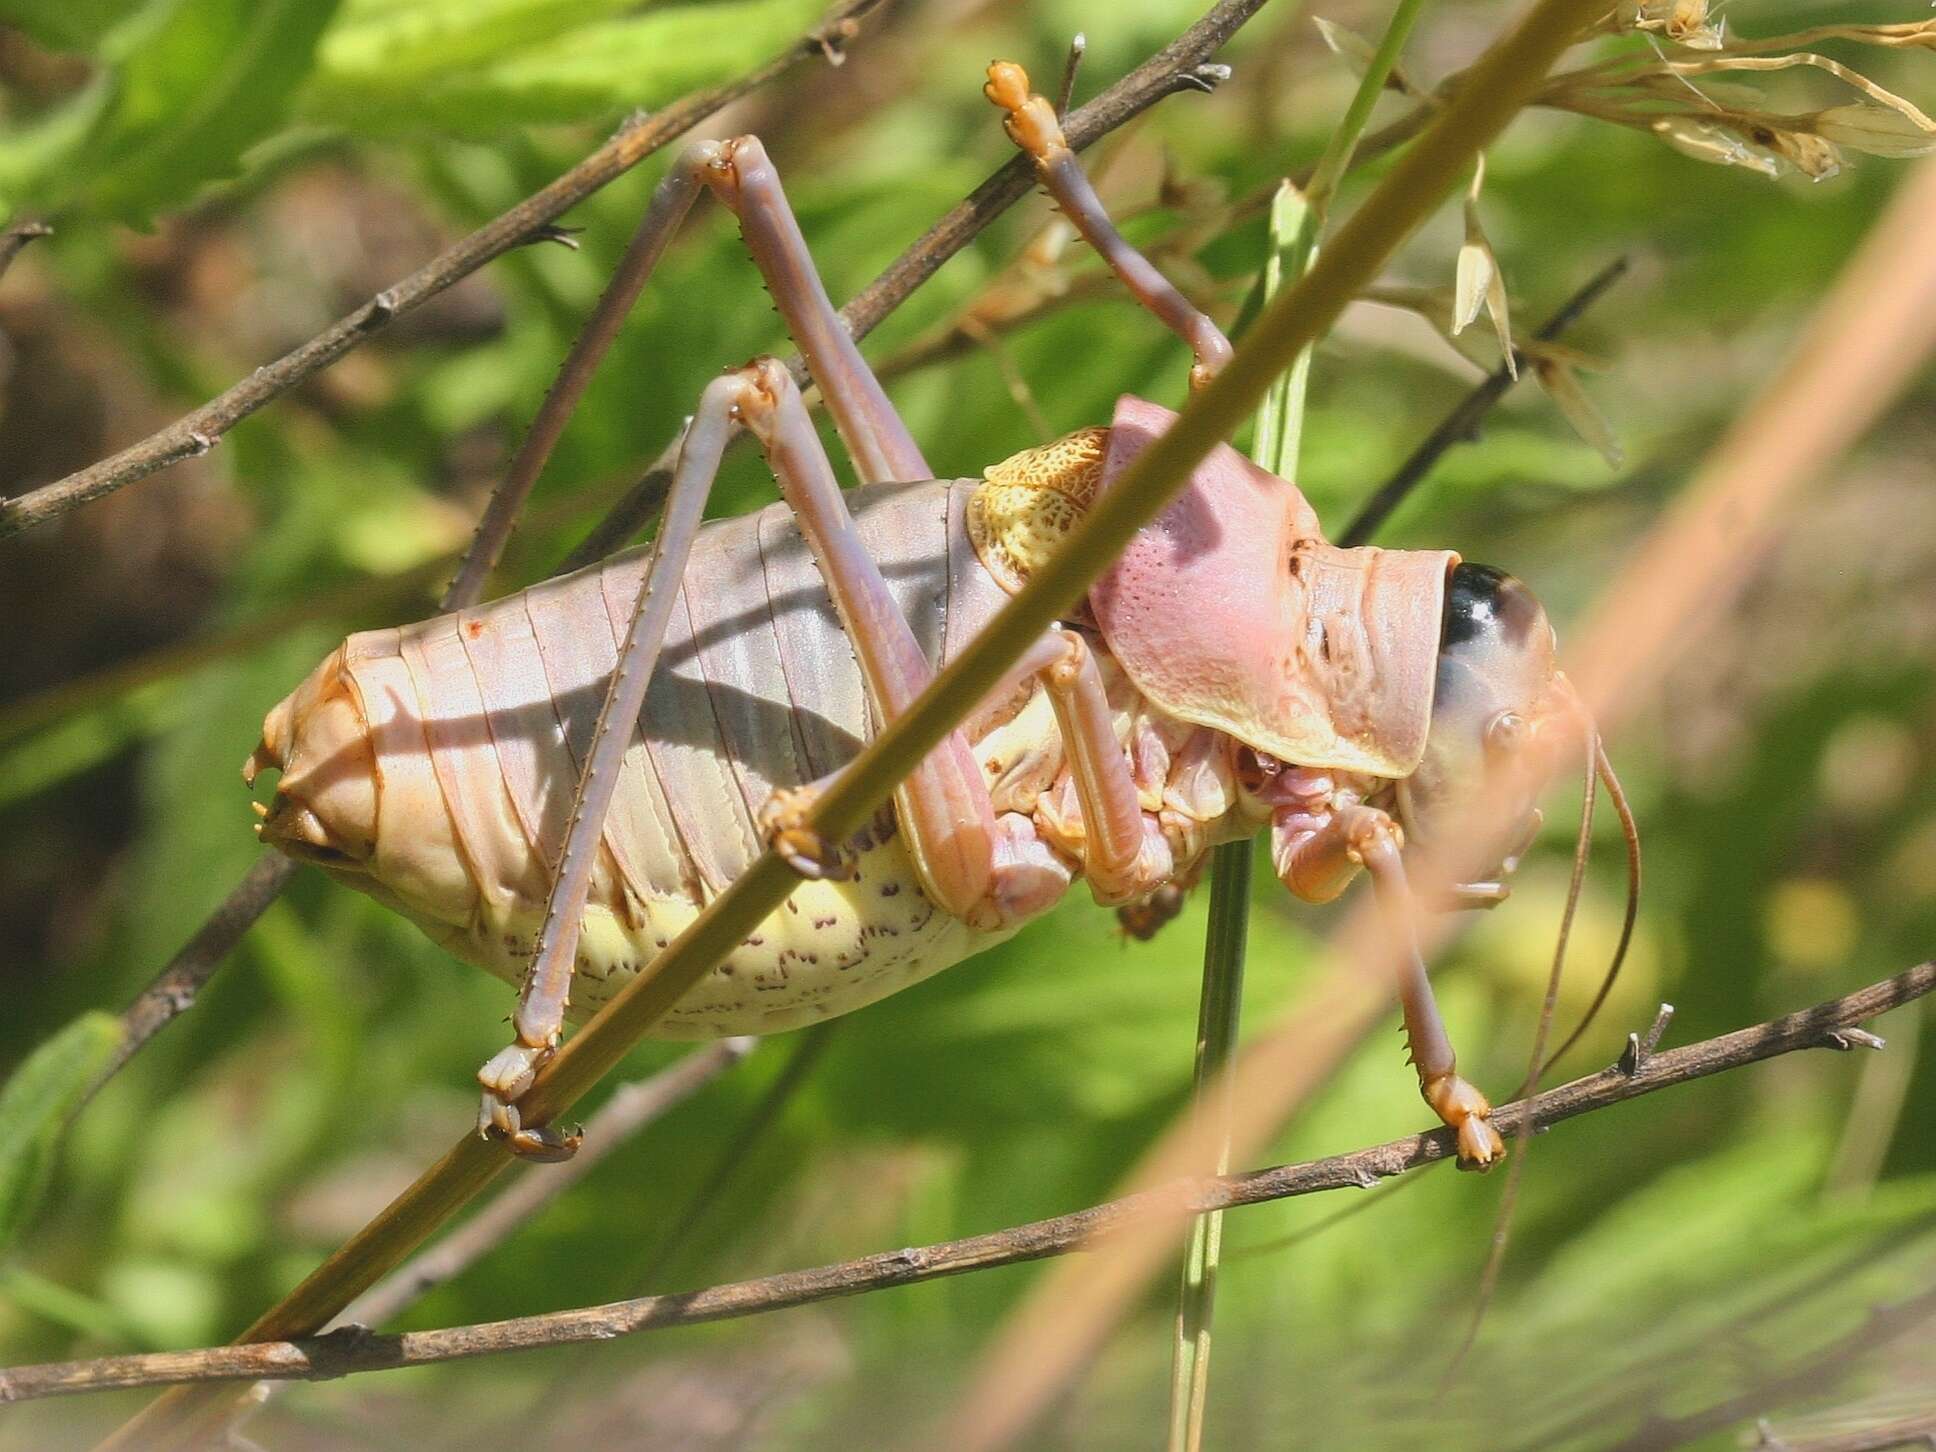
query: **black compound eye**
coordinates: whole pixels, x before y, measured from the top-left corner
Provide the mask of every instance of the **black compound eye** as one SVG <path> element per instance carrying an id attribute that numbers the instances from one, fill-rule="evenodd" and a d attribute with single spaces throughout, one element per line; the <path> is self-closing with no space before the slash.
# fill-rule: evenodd
<path id="1" fill-rule="evenodd" d="M 1454 568 L 1446 595 L 1442 624 L 1441 650 L 1447 650 L 1483 635 L 1521 644 L 1541 616 L 1541 608 L 1530 591 L 1516 578 L 1493 567 L 1463 562 Z"/>

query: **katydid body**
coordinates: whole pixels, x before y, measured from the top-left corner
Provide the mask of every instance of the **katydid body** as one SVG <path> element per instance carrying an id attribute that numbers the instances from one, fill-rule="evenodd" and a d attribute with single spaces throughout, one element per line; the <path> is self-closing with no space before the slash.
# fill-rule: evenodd
<path id="1" fill-rule="evenodd" d="M 1173 415 L 1127 397 L 1109 422 L 990 467 L 981 480 L 936 480 L 832 309 L 757 140 L 697 146 L 659 188 L 652 225 L 673 227 L 703 186 L 728 203 L 832 416 L 863 487 L 843 495 L 788 371 L 770 358 L 729 371 L 707 388 L 681 446 L 660 531 L 650 547 L 476 610 L 351 638 L 270 715 L 251 765 L 283 772 L 262 835 L 406 912 L 449 950 L 521 985 L 514 1044 L 484 1066 L 481 1128 L 529 1156 L 569 1154 L 572 1141 L 521 1120 L 516 1104 L 568 1018 L 594 1011 L 770 845 L 809 878 L 664 1018 L 661 1033 L 682 1038 L 777 1031 L 852 1010 L 976 953 L 1052 907 L 1079 877 L 1102 904 L 1170 904 L 1216 842 L 1270 827 L 1278 876 L 1301 898 L 1328 900 L 1365 868 L 1409 944 L 1404 833 L 1433 837 L 1537 734 L 1581 725 L 1542 611 L 1518 583 L 1441 551 L 1344 550 L 1326 543 L 1296 488 L 1220 447 L 1067 619 L 896 791 L 892 809 L 856 844 L 821 843 L 804 829 L 801 805 L 969 639 Z M 1229 357 L 1222 334 L 1116 234 L 1062 139 L 1053 111 L 1013 65 L 996 64 L 987 89 L 1058 203 L 1137 297 L 1191 346 L 1200 383 Z M 1424 1097 L 1460 1135 L 1461 1159 L 1483 1167 L 1503 1153 L 1484 1096 L 1462 1079 L 1415 948 L 1398 987 Z M 749 518 L 700 525 L 702 502 L 733 429 L 756 436 L 784 500 Z M 1503 887 L 1474 883 L 1467 901 L 1497 901 Z"/>
<path id="2" fill-rule="evenodd" d="M 589 740 L 646 567 L 642 550 L 471 611 L 351 637 L 268 722 L 265 759 L 289 764 L 265 836 L 401 909 L 455 955 L 521 984 Z M 776 790 L 803 788 L 843 767 L 873 731 L 863 679 L 828 595 L 784 503 L 700 531 L 603 833 L 579 944 L 568 1017 L 588 1017 L 765 847 L 761 813 Z M 662 1021 L 664 1037 L 773 1033 L 854 1009 L 976 953 L 1056 902 L 1085 864 L 1084 820 L 1045 687 L 1025 681 L 968 732 L 1005 840 L 1036 869 L 1001 920 L 973 926 L 933 905 L 891 818 L 854 856 L 850 875 L 809 882 Z M 963 517 L 979 480 L 863 486 L 850 496 L 856 525 L 927 659 L 942 664 L 1007 598 L 975 552 Z M 1228 741 L 1155 712 L 1104 655 L 1112 740 L 1132 749 L 1140 815 L 1174 872 L 1215 841 L 1256 824 L 1236 820 Z"/>

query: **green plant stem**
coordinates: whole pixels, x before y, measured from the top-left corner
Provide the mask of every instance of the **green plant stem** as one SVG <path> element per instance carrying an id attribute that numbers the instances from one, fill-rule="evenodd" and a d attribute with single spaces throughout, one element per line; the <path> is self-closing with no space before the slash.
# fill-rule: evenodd
<path id="1" fill-rule="evenodd" d="M 1391 74 L 1417 19 L 1429 0 L 1401 0 L 1340 123 L 1330 139 L 1304 189 L 1317 223 L 1321 225 L 1337 186 L 1349 168 L 1372 111 Z"/>
<path id="2" fill-rule="evenodd" d="M 1248 839 L 1219 846 L 1212 858 L 1210 922 L 1206 937 L 1194 1080 L 1195 1113 L 1214 1122 L 1218 1140 L 1216 1174 L 1229 1170 L 1231 1109 L 1226 1068 L 1239 1034 L 1254 843 Z M 1286 280 L 1300 282 L 1311 269 L 1330 201 L 1347 170 L 1378 98 L 1427 0 L 1401 0 L 1344 116 L 1331 136 L 1304 192 L 1286 179 L 1271 202 L 1267 260 L 1260 279 L 1261 301 L 1268 306 Z M 1211 1211 L 1193 1219 L 1185 1253 L 1174 1333 L 1168 1452 L 1201 1452 L 1206 1411 L 1223 1212 Z M 1314 336 L 1274 378 L 1255 421 L 1253 461 L 1284 479 L 1296 478 Z"/>
<path id="3" fill-rule="evenodd" d="M 1304 189 L 1304 209 L 1301 221 L 1281 261 L 1286 276 L 1301 278 L 1312 266 L 1337 188 L 1349 168 L 1372 111 L 1427 0 L 1401 0 L 1336 131 L 1331 136 Z M 1294 371 L 1308 371 L 1308 348 L 1292 367 Z"/>
<path id="4" fill-rule="evenodd" d="M 1253 461 L 1283 478 L 1295 481 L 1300 448 L 1311 352 L 1307 347 L 1273 385 L 1258 415 L 1252 450 Z M 1275 298 L 1285 277 L 1297 279 L 1307 272 L 1314 253 L 1308 249 L 1295 258 L 1292 249 L 1310 224 L 1311 208 L 1308 198 L 1289 180 L 1282 182 L 1271 203 L 1268 232 L 1270 247 L 1260 281 L 1260 303 Z"/>
<path id="5" fill-rule="evenodd" d="M 1214 1120 L 1220 1136 L 1214 1174 L 1230 1172 L 1230 1082 L 1225 1070 L 1238 1037 L 1246 953 L 1253 841 L 1248 838 L 1218 846 L 1213 857 L 1194 1081 L 1197 1114 Z M 1170 1452 L 1192 1452 L 1201 1447 L 1206 1408 L 1216 1285 L 1220 1260 L 1223 1211 L 1214 1209 L 1193 1219 L 1184 1259 L 1173 1350 L 1169 1443 Z"/>
<path id="6" fill-rule="evenodd" d="M 976 705 L 1172 496 L 1198 462 L 1254 413 L 1275 378 L 1324 332 L 1400 244 L 1463 178 L 1475 157 L 1529 99 L 1554 61 L 1602 11 L 1605 0 L 1542 0 L 1474 65 L 1459 92 L 1346 223 L 1308 273 L 1265 310 L 1226 368 L 1192 397 L 1174 424 L 1129 466 L 1060 549 L 910 706 L 831 783 L 809 816 L 808 826 L 829 841 L 844 841 L 857 833 L 903 779 Z M 794 890 L 799 879 L 785 862 L 768 852 L 702 911 L 681 935 L 548 1063 L 519 1105 L 528 1123 L 559 1117 L 621 1059 L 655 1022 Z M 405 1256 L 498 1174 L 510 1160 L 502 1146 L 467 1133 L 433 1167 L 239 1338 L 254 1342 L 311 1334 Z M 197 1387 L 163 1396 L 103 1446 L 162 1450 L 203 1429 L 222 1396 Z"/>
<path id="7" fill-rule="evenodd" d="M 1212 858 L 1209 922 L 1206 935 L 1193 1090 L 1197 1115 L 1214 1120 L 1219 1146 L 1214 1172 L 1229 1171 L 1231 1104 L 1225 1071 L 1239 1034 L 1254 842 L 1246 839 L 1218 846 Z M 1222 1211 L 1211 1211 L 1194 1218 L 1184 1258 L 1173 1344 L 1169 1452 L 1196 1452 L 1201 1447 L 1206 1412 L 1215 1297 L 1221 1248 Z M 1271 387 L 1257 416 L 1252 453 L 1254 462 L 1286 479 L 1294 477 L 1301 434 L 1311 351 L 1307 347 Z M 1261 301 L 1272 301 L 1284 283 L 1287 246 L 1301 231 L 1310 211 L 1302 194 L 1287 180 L 1272 202 Z"/>

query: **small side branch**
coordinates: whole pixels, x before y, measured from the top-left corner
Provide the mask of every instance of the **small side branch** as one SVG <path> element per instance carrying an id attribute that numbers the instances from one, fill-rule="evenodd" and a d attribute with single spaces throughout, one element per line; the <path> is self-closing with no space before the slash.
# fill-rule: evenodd
<path id="1" fill-rule="evenodd" d="M 1457 444 L 1475 440 L 1485 416 L 1531 367 L 1529 356 L 1515 347 L 1511 368 L 1504 362 L 1461 400 L 1366 502 L 1338 540 L 1346 547 L 1365 544 L 1443 456 Z M 1540 342 L 1552 342 L 1564 334 L 1629 269 L 1629 260 L 1622 255 L 1600 270 L 1542 324 L 1533 337 Z"/>
<path id="2" fill-rule="evenodd" d="M 678 1294 L 659 1295 L 478 1325 L 383 1337 L 355 1325 L 320 1337 L 29 1366 L 0 1373 L 0 1403 L 133 1387 L 244 1380 L 312 1380 L 559 1345 L 607 1340 L 648 1330 L 730 1319 L 1093 1248 L 1112 1233 L 1149 1216 L 1224 1210 L 1333 1189 L 1361 1188 L 1456 1154 L 1455 1136 L 1441 1129 L 1330 1158 L 1172 1185 L 1049 1219 L 977 1236 Z M 1653 1092 L 1802 1049 L 1848 1047 L 1864 1022 L 1936 989 L 1936 960 L 1813 1008 L 1681 1048 L 1656 1052 L 1498 1109 L 1494 1121 L 1505 1134 L 1539 1129 Z"/>
<path id="3" fill-rule="evenodd" d="M 0 275 L 4 275 L 21 252 L 32 241 L 52 235 L 54 228 L 36 219 L 21 219 L 7 226 L 0 234 Z"/>

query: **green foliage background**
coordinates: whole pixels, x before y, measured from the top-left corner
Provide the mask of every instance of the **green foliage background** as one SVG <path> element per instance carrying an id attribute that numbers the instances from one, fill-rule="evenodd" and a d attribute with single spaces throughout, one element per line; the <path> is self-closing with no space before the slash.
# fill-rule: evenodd
<path id="1" fill-rule="evenodd" d="M 1229 1220 L 1209 1428 L 1213 1446 L 1727 1447 L 1753 1418 L 1936 1410 L 1928 1326 L 1936 1311 L 1936 1083 L 1911 1010 L 1884 1024 L 1886 1057 L 1799 1056 L 1570 1123 L 1535 1145 L 1503 1287 L 1466 1369 L 1438 1384 L 1468 1319 L 1502 1181 L 1435 1172 L 1307 1241 L 1275 1244 L 1338 1210 L 1337 1197 L 1243 1211 Z M 10 492 L 80 466 L 229 384 L 558 173 L 617 121 L 774 54 L 818 13 L 812 1 L 454 0 L 0 2 L 0 198 L 57 222 L 0 286 L 10 357 L 0 471 Z M 480 500 L 628 236 L 662 157 L 576 210 L 579 249 L 521 249 L 232 433 L 213 454 L 0 553 L 10 637 L 0 656 L 0 1067 L 146 982 L 254 857 L 238 767 L 265 711 L 345 631 L 424 613 Z M 1715 1033 L 1836 994 L 1927 956 L 1936 924 L 1936 419 L 1929 379 L 1824 481 L 1749 593 L 1613 744 L 1648 841 L 1648 895 L 1635 962 L 1574 1070 L 1601 1065 L 1669 999 L 1675 1040 Z M 0 1215 L 50 1173 L 45 1199 L 0 1262 L 0 1359 L 7 1363 L 223 1340 L 379 1207 L 466 1122 L 475 1065 L 500 1042 L 508 995 L 366 900 L 304 874 L 194 1008 L 90 1106 L 59 1157 L 0 1174 Z M 1706 165 L 1633 131 L 1535 112 L 1492 153 L 1481 210 L 1525 327 L 1620 252 L 1636 269 L 1573 338 L 1609 366 L 1585 385 L 1626 449 L 1611 469 L 1529 383 L 1441 465 L 1383 542 L 1453 547 L 1533 581 L 1565 632 L 1771 368 L 1909 164 L 1871 159 L 1822 184 Z M 1076 899 L 1004 948 L 841 1023 L 806 1085 L 652 1289 L 679 1289 L 997 1227 L 1097 1200 L 1185 1101 L 1197 995 L 1202 898 L 1152 945 L 1125 945 L 1108 915 Z M 716 1328 L 286 1392 L 249 1431 L 264 1447 L 535 1445 L 883 1445 L 932 1418 L 1037 1269 L 1019 1267 Z M 901 6 L 837 71 L 810 65 L 733 116 L 768 139 L 834 297 L 849 296 L 1009 153 L 978 84 L 989 55 L 1014 55 L 1050 77 L 1073 30 L 1090 39 L 1080 94 L 1093 94 L 1195 18 L 1194 0 Z M 1101 152 L 1104 193 L 1152 244 L 1187 234 L 1196 282 L 1234 310 L 1263 254 L 1262 220 L 1233 204 L 1314 157 L 1353 80 L 1284 0 L 1229 48 L 1237 77 L 1214 97 L 1181 95 Z M 709 213 L 670 254 L 543 480 L 505 581 L 538 579 L 660 446 L 715 370 L 779 342 L 776 322 L 729 227 Z M 448 1325 L 628 1295 L 694 1187 L 794 1048 L 778 1039 L 649 1131 L 473 1272 L 423 1301 L 406 1324 Z M 891 389 L 938 470 L 965 475 L 1039 438 L 1010 374 L 1056 432 L 1104 419 L 1119 392 L 1180 398 L 1186 354 L 1107 288 L 983 347 L 896 378 Z M 1469 386 L 1477 371 L 1408 314 L 1360 309 L 1317 355 L 1301 485 L 1334 528 Z M 1474 927 L 1442 964 L 1444 1003 L 1469 1073 L 1500 1090 L 1522 1074 L 1574 828 L 1560 800 L 1509 904 Z M 1161 1434 L 1172 1285 L 1163 1284 L 1039 1435 L 1044 1447 L 1146 1446 Z M 1381 1030 L 1272 1147 L 1279 1159 L 1334 1152 L 1415 1129 L 1424 1116 L 1392 1036 Z M 1256 884 L 1247 1023 L 1294 1008 L 1331 914 L 1295 907 L 1267 875 Z M 867 345 L 887 360 L 970 305 L 1045 218 L 1032 199 L 947 267 Z M 1470 59 L 1514 8 L 1489 1 L 1430 9 L 1406 65 L 1430 81 Z M 0 1448 L 80 1445 L 137 1404 L 126 1397 L 7 1410 Z M 1602 846 L 1562 1015 L 1576 1017 L 1619 919 L 1619 854 Z M 1918 19 L 1899 4 L 1742 0 L 1728 23 L 1754 36 L 1835 20 Z M 1453 206 L 1393 265 L 1393 279 L 1449 290 L 1461 232 Z M 1916 101 L 1936 98 L 1936 57 L 1830 48 Z M 771 494 L 744 459 L 716 498 L 731 513 Z M 1321 13 L 1375 36 L 1389 7 L 1350 0 Z M 77 1062 L 101 1048 L 90 1019 L 67 1042 Z"/>

